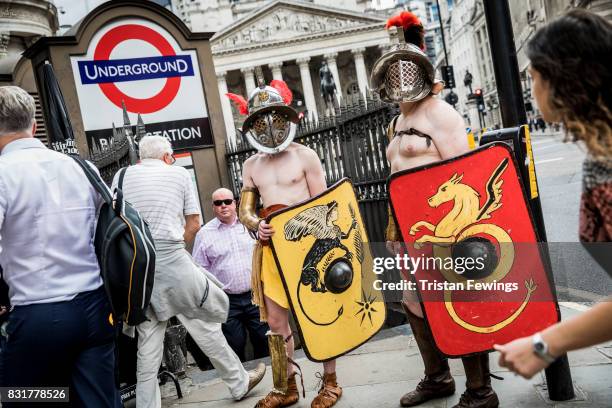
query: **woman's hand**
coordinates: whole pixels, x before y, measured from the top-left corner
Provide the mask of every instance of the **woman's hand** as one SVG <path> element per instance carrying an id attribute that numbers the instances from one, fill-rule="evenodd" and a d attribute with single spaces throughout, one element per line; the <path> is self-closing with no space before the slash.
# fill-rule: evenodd
<path id="1" fill-rule="evenodd" d="M 499 365 L 506 368 L 527 379 L 531 378 L 540 371 L 550 365 L 535 354 L 533 348 L 533 342 L 532 337 L 525 337 L 513 341 L 504 345 L 494 345 L 494 349 L 500 353 L 499 361 Z"/>

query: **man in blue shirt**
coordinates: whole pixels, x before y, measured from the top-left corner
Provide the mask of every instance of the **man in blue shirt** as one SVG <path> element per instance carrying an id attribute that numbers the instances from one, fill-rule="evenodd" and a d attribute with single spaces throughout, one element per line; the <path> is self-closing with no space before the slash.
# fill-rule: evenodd
<path id="1" fill-rule="evenodd" d="M 8 341 L 0 356 L 0 387 L 70 387 L 69 399 L 73 406 L 121 407 L 114 381 L 114 329 L 109 319 L 110 307 L 105 294 L 93 243 L 97 212 L 102 202 L 82 171 L 72 158 L 48 149 L 33 136 L 36 129 L 34 99 L 18 86 L 0 87 L 0 260 L 12 307 L 6 330 Z"/>

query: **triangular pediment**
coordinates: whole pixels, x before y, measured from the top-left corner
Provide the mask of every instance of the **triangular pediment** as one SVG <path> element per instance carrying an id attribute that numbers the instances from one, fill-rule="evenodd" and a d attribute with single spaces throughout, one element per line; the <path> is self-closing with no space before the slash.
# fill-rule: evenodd
<path id="1" fill-rule="evenodd" d="M 338 9 L 320 5 L 287 0 L 278 0 L 270 3 L 258 10 L 236 21 L 216 34 L 211 41 L 213 52 L 232 49 L 261 44 L 274 43 L 281 41 L 288 41 L 327 33 L 331 35 L 356 28 L 384 24 L 385 18 L 374 15 Z"/>

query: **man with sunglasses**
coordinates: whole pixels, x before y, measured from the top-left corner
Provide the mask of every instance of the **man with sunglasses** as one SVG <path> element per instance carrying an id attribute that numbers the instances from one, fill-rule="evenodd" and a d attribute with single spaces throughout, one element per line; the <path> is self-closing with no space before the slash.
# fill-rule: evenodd
<path id="1" fill-rule="evenodd" d="M 222 325 L 223 332 L 230 346 L 243 362 L 245 359 L 245 349 L 248 333 L 252 344 L 255 360 L 269 355 L 266 333 L 269 329 L 267 324 L 260 321 L 260 315 L 258 307 L 251 303 L 251 272 L 252 266 L 251 262 L 255 241 L 239 220 L 237 216 L 236 204 L 231 191 L 225 188 L 219 188 L 212 194 L 213 208 L 215 218 L 208 222 L 197 234 L 193 251 L 193 257 L 195 262 L 211 272 L 223 285 L 223 289 L 228 296 L 230 303 L 228 321 Z"/>

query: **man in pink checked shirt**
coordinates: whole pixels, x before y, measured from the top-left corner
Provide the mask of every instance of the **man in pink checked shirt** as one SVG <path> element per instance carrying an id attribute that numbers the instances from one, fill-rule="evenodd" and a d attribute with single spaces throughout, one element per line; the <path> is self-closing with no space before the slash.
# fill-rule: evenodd
<path id="1" fill-rule="evenodd" d="M 201 228 L 196 237 L 193 252 L 194 261 L 216 276 L 223 284 L 230 301 L 229 315 L 226 323 L 222 325 L 223 332 L 230 346 L 239 357 L 241 361 L 245 361 L 245 349 L 248 331 L 253 347 L 255 359 L 269 355 L 266 333 L 269 329 L 268 325 L 260 321 L 259 308 L 251 303 L 251 267 L 254 242 L 248 231 L 240 222 L 237 216 L 236 205 L 232 192 L 225 188 L 221 188 L 212 193 L 213 209 L 216 217 Z"/>

